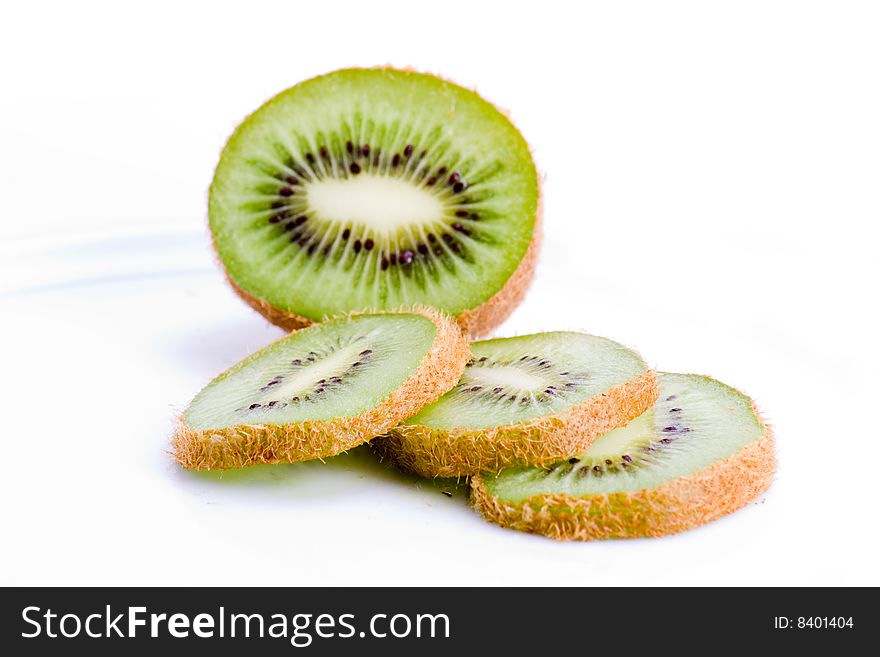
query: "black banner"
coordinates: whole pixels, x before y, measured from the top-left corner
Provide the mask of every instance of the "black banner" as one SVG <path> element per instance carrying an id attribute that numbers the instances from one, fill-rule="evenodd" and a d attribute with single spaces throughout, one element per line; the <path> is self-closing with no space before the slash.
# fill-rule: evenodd
<path id="1" fill-rule="evenodd" d="M 212 654 L 346 654 L 364 650 L 395 654 L 441 655 L 451 651 L 510 650 L 517 654 L 530 650 L 591 652 L 597 649 L 668 649 L 691 655 L 717 649 L 853 649 L 877 634 L 878 606 L 870 589 L 574 589 L 556 588 L 460 589 L 372 589 L 368 588 L 230 589 L 23 588 L 2 590 L 1 624 L 3 654 L 53 654 L 79 648 L 93 655 L 117 655 L 131 647 L 160 649 L 163 655 L 191 654 L 194 649 L 210 650 Z"/>

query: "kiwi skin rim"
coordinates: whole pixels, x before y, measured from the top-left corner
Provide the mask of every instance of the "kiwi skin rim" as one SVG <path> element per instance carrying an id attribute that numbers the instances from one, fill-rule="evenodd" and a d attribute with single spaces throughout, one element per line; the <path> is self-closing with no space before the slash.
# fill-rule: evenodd
<path id="1" fill-rule="evenodd" d="M 472 340 L 487 336 L 511 315 L 514 309 L 521 303 L 533 280 L 543 238 L 542 226 L 543 212 L 543 189 L 540 173 L 537 179 L 537 203 L 532 238 L 521 261 L 502 287 L 482 304 L 457 315 L 456 319 L 468 338 Z M 279 308 L 244 290 L 233 280 L 220 256 L 213 231 L 211 231 L 212 250 L 229 284 L 241 299 L 272 323 L 289 332 L 306 327 L 316 322 L 297 313 Z M 496 109 L 513 125 L 509 112 L 495 104 Z M 410 72 L 418 72 L 414 67 L 404 67 L 398 70 Z M 389 66 L 378 66 L 375 70 L 395 70 Z M 456 84 L 447 78 L 431 73 L 435 77 Z M 534 163 L 533 153 L 529 148 Z"/>
<path id="2" fill-rule="evenodd" d="M 740 449 L 736 454 L 701 470 L 666 483 L 656 488 L 629 493 L 602 494 L 589 497 L 578 497 L 566 494 L 535 495 L 515 503 L 503 501 L 491 495 L 485 485 L 483 475 L 471 478 L 471 501 L 475 509 L 487 520 L 506 528 L 545 536 L 559 540 L 592 540 L 618 538 L 657 537 L 686 531 L 731 513 L 753 501 L 771 485 L 776 469 L 775 443 L 772 430 L 760 416 L 753 403 L 753 409 L 765 429 L 762 437 Z"/>
<path id="3" fill-rule="evenodd" d="M 451 430 L 435 430 L 423 425 L 402 425 L 395 427 L 372 444 L 383 459 L 387 458 L 400 468 L 424 477 L 455 477 L 476 475 L 482 472 L 497 472 L 507 467 L 548 465 L 584 452 L 596 438 L 614 429 L 625 425 L 655 404 L 659 394 L 655 370 L 648 371 L 597 396 L 554 415 L 542 416 L 518 423 L 481 429 L 458 428 Z"/>
<path id="4" fill-rule="evenodd" d="M 366 442 L 419 411 L 423 407 L 439 398 L 457 384 L 470 357 L 468 343 L 459 326 L 445 315 L 433 309 L 418 307 L 385 313 L 405 312 L 421 315 L 431 320 L 437 328 L 437 334 L 431 348 L 412 375 L 378 405 L 356 416 L 321 420 L 312 420 L 286 425 L 238 425 L 221 429 L 193 429 L 180 417 L 172 441 L 175 459 L 186 469 L 211 470 L 238 468 L 262 463 L 275 464 L 330 457 Z"/>

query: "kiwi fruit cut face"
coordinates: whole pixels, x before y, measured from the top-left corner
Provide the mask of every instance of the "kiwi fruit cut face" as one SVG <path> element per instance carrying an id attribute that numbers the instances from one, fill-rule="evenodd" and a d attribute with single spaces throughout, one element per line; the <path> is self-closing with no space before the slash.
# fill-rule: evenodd
<path id="1" fill-rule="evenodd" d="M 496 475 L 482 475 L 472 480 L 472 495 L 476 507 L 487 519 L 507 527 L 561 539 L 589 539 L 657 536 L 679 532 L 705 523 L 740 508 L 757 497 L 770 485 L 775 468 L 773 436 L 746 395 L 713 379 L 697 375 L 661 374 L 659 378 L 659 398 L 655 405 L 635 420 L 598 438 L 584 453 L 545 467 L 511 468 Z"/>
<path id="2" fill-rule="evenodd" d="M 382 437 L 374 446 L 403 468 L 423 476 L 452 477 L 499 470 L 511 466 L 550 463 L 583 452 L 596 437 L 637 417 L 654 403 L 657 395 L 655 376 L 636 353 L 611 340 L 576 332 L 550 332 L 510 338 L 496 339 L 471 343 L 471 357 L 458 384 L 447 394 Z"/>
<path id="3" fill-rule="evenodd" d="M 381 310 L 425 304 L 455 315 L 471 334 L 484 333 L 502 321 L 523 296 L 530 281 L 538 249 L 539 181 L 527 144 L 505 115 L 473 92 L 431 75 L 385 68 L 340 70 L 296 85 L 267 102 L 240 125 L 224 149 L 210 189 L 209 213 L 214 245 L 231 283 L 246 301 L 284 329 L 297 328 L 330 315 L 352 311 Z"/>
<path id="4" fill-rule="evenodd" d="M 457 323 L 432 310 L 421 310 L 412 312 L 369 314 L 342 317 L 298 331 L 260 350 L 216 378 L 198 394 L 182 415 L 174 441 L 177 460 L 187 468 L 208 469 L 238 467 L 255 463 L 275 463 L 327 457 L 363 443 L 437 399 L 456 383 L 468 358 L 467 343 Z"/>

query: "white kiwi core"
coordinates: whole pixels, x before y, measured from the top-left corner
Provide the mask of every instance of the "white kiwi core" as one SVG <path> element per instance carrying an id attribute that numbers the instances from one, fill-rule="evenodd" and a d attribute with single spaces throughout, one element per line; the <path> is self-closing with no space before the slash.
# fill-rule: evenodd
<path id="1" fill-rule="evenodd" d="M 405 180 L 381 175 L 362 175 L 344 179 L 326 178 L 309 183 L 306 191 L 308 204 L 322 219 L 346 224 L 357 223 L 380 234 L 390 234 L 414 224 L 428 224 L 443 219 L 445 208 L 439 197 L 426 189 Z"/>

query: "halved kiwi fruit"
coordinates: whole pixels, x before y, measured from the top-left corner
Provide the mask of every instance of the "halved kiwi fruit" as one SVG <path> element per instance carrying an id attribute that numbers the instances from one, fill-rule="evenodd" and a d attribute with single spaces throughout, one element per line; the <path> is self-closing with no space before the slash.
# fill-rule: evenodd
<path id="1" fill-rule="evenodd" d="M 376 441 L 375 448 L 403 468 L 422 476 L 445 477 L 471 475 L 484 471 L 497 471 L 510 466 L 548 464 L 584 451 L 596 437 L 637 417 L 655 402 L 657 395 L 655 375 L 637 353 L 605 338 L 574 332 L 550 332 L 511 338 L 497 339 L 471 343 L 471 358 L 460 381 L 450 392 Z"/>
<path id="2" fill-rule="evenodd" d="M 268 101 L 239 126 L 224 149 L 210 189 L 209 214 L 215 249 L 233 287 L 248 303 L 278 325 L 292 330 L 337 313 L 427 304 L 454 315 L 471 336 L 486 333 L 506 318 L 523 296 L 531 280 L 539 246 L 540 182 L 527 144 L 505 115 L 474 92 L 428 74 L 386 68 L 341 70 L 300 83 Z"/>
<path id="3" fill-rule="evenodd" d="M 502 526 L 561 539 L 592 539 L 660 536 L 690 529 L 736 510 L 758 497 L 771 484 L 776 462 L 771 431 L 758 414 L 751 399 L 736 390 L 710 378 L 696 375 L 660 374 L 659 378 L 660 396 L 655 406 L 627 425 L 600 437 L 582 454 L 549 466 L 509 469 L 495 475 L 484 474 L 472 479 L 472 499 L 477 510 L 487 519 Z"/>
<path id="4" fill-rule="evenodd" d="M 437 312 L 428 309 L 409 312 L 355 315 L 337 318 L 294 333 L 258 351 L 216 378 L 196 396 L 181 418 L 173 440 L 176 458 L 184 467 L 196 469 L 225 469 L 261 463 L 291 462 L 332 456 L 373 438 L 441 396 L 456 384 L 469 356 L 467 343 L 457 323 Z"/>

